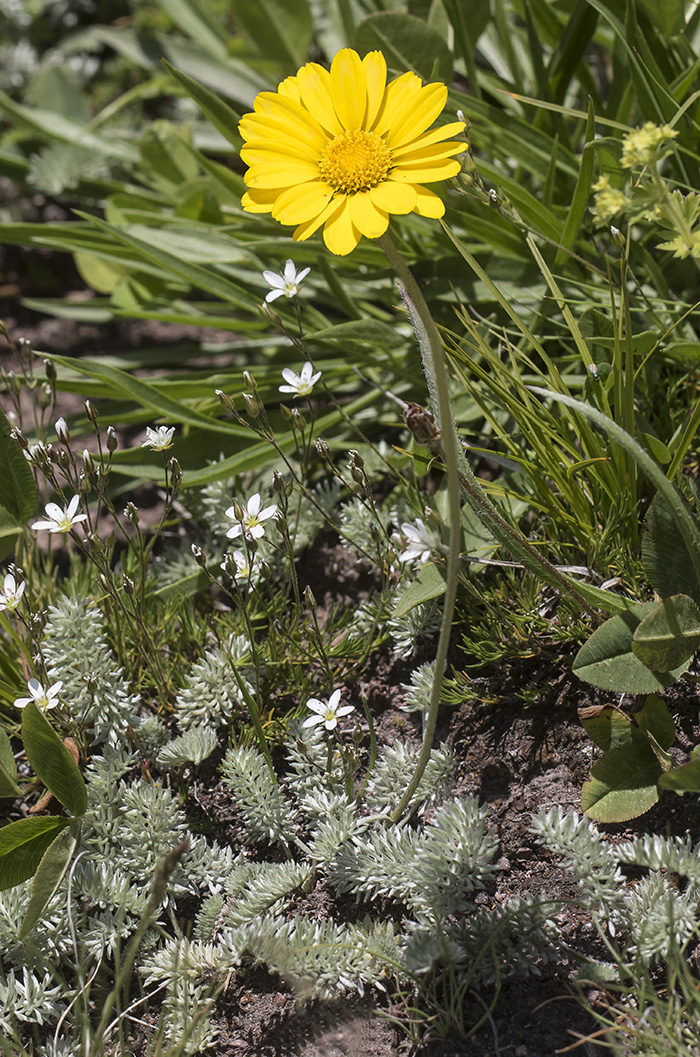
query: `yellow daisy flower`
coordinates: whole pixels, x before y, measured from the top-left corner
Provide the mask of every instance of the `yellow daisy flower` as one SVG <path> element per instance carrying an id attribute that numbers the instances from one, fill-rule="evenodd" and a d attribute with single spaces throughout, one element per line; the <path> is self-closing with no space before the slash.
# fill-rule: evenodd
<path id="1" fill-rule="evenodd" d="M 245 143 L 240 156 L 249 167 L 245 179 L 248 189 L 241 202 L 248 212 L 269 213 L 282 224 L 297 225 L 292 238 L 305 241 L 323 225 L 323 239 L 333 254 L 346 255 L 356 247 L 362 235 L 376 239 L 386 232 L 391 214 L 417 213 L 434 219 L 444 214 L 443 200 L 422 185 L 446 180 L 461 171 L 456 156 L 468 149 L 465 142 L 448 139 L 464 130 L 461 120 L 426 132 L 445 106 L 448 88 L 439 82 L 423 85 L 420 78 L 409 71 L 388 84 L 386 62 L 380 51 L 369 52 L 363 60 L 349 47 L 337 53 L 329 71 L 315 63 L 309 63 L 279 84 L 277 92 L 261 92 L 255 100 L 253 113 L 244 115 L 238 128 Z"/>

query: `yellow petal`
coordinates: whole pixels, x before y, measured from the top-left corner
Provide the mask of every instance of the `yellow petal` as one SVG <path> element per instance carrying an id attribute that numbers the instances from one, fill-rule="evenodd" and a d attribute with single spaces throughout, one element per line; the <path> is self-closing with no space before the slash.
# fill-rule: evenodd
<path id="1" fill-rule="evenodd" d="M 369 238 L 376 238 L 385 233 L 390 219 L 388 213 L 377 208 L 369 191 L 356 194 L 350 197 L 349 202 L 351 220 L 355 227 L 364 235 Z"/>
<path id="2" fill-rule="evenodd" d="M 331 201 L 319 215 L 299 225 L 293 234 L 294 241 L 303 241 L 307 239 L 324 223 L 336 212 L 340 211 L 345 207 L 347 195 L 338 196 Z"/>
<path id="3" fill-rule="evenodd" d="M 393 214 L 406 214 L 412 212 L 415 206 L 417 197 L 415 188 L 411 184 L 395 182 L 389 179 L 376 186 L 368 192 L 374 204 L 377 208 Z"/>
<path id="4" fill-rule="evenodd" d="M 289 76 L 279 84 L 277 90 L 278 94 L 289 98 L 298 103 L 300 102 L 300 94 L 296 76 Z"/>
<path id="5" fill-rule="evenodd" d="M 333 253 L 343 256 L 355 249 L 362 234 L 353 223 L 349 204 L 347 200 L 340 209 L 335 212 L 326 222 L 323 233 L 323 238 L 326 245 Z"/>
<path id="6" fill-rule="evenodd" d="M 253 155 L 260 154 L 266 156 L 273 154 L 281 158 L 288 157 L 312 162 L 317 160 L 320 155 L 320 151 L 314 149 L 304 142 L 301 136 L 296 137 L 286 132 L 275 131 L 274 133 L 263 134 L 259 132 L 254 136 L 246 139 L 245 145 L 241 152 L 241 156 L 247 165 L 254 164 L 248 159 Z M 243 158 L 243 151 L 246 152 L 247 157 Z M 273 150 L 269 148 L 274 145 Z"/>
<path id="7" fill-rule="evenodd" d="M 431 130 L 404 144 L 400 147 L 394 148 L 392 152 L 393 157 L 401 157 L 405 152 L 420 148 L 444 140 L 451 140 L 452 137 L 462 132 L 466 126 L 463 122 L 453 122 Z M 467 149 L 467 144 L 465 141 L 462 148 Z"/>
<path id="8" fill-rule="evenodd" d="M 314 128 L 307 124 L 287 118 L 257 115 L 245 115 L 239 124 L 238 130 L 243 139 L 249 144 L 262 147 L 268 147 L 272 144 L 276 144 L 278 137 L 282 137 L 285 145 L 293 142 L 297 148 L 303 147 L 319 156 L 328 142 L 328 137 L 314 121 Z"/>
<path id="9" fill-rule="evenodd" d="M 280 96 L 275 93 L 260 93 L 256 98 L 254 105 L 256 114 L 243 115 L 257 121 L 257 117 L 267 117 L 280 122 L 287 128 L 292 124 L 300 124 L 304 129 L 308 128 L 323 136 L 324 132 L 321 126 L 310 111 L 302 104 L 291 98 Z"/>
<path id="10" fill-rule="evenodd" d="M 367 106 L 363 128 L 371 129 L 384 99 L 387 72 L 386 61 L 381 51 L 368 52 L 362 61 L 365 72 L 367 88 Z"/>
<path id="11" fill-rule="evenodd" d="M 430 126 L 444 108 L 447 98 L 447 86 L 435 82 L 422 88 L 417 99 L 410 96 L 401 103 L 394 113 L 391 125 L 386 134 L 386 141 L 390 148 L 397 148 L 414 139 Z"/>
<path id="12" fill-rule="evenodd" d="M 408 100 L 413 99 L 421 87 L 421 79 L 410 71 L 397 78 L 388 85 L 372 130 L 382 136 L 391 126 L 395 112 Z"/>
<path id="13" fill-rule="evenodd" d="M 260 190 L 251 190 L 242 195 L 241 204 L 245 211 L 255 213 L 266 213 L 272 211 L 272 207 L 278 195 L 278 191 Z"/>
<path id="14" fill-rule="evenodd" d="M 320 173 L 317 165 L 289 159 L 280 161 L 277 156 L 273 156 L 274 160 L 266 163 L 256 162 L 245 175 L 245 181 L 248 188 L 270 189 L 287 187 L 297 183 L 305 183 L 311 180 L 319 179 Z"/>
<path id="15" fill-rule="evenodd" d="M 321 180 L 298 186 L 290 187 L 278 195 L 272 211 L 273 217 L 281 223 L 297 225 L 308 221 L 319 215 L 326 207 L 333 197 L 333 188 Z"/>
<path id="16" fill-rule="evenodd" d="M 444 215 L 445 209 L 444 203 L 438 196 L 428 189 L 419 186 L 416 187 L 417 195 L 417 201 L 413 211 L 419 215 L 434 219 L 440 218 Z"/>
<path id="17" fill-rule="evenodd" d="M 334 108 L 331 95 L 330 74 L 320 65 L 313 63 L 308 63 L 297 73 L 297 80 L 303 105 L 329 136 L 337 136 L 343 129 Z"/>
<path id="18" fill-rule="evenodd" d="M 398 166 L 392 170 L 391 175 L 392 179 L 401 182 L 420 184 L 445 180 L 456 175 L 461 170 L 461 163 L 455 159 L 447 159 L 432 166 L 417 167 L 405 166 Z"/>
<path id="19" fill-rule="evenodd" d="M 351 130 L 362 128 L 367 104 L 367 87 L 364 67 L 357 52 L 350 48 L 340 49 L 333 60 L 330 71 L 331 79 L 331 95 L 335 111 L 344 129 Z"/>
<path id="20" fill-rule="evenodd" d="M 392 154 L 392 158 L 395 162 L 395 167 L 404 168 L 419 165 L 431 166 L 442 160 L 465 152 L 466 144 L 459 141 L 449 141 L 445 143 L 436 143 L 403 153 L 398 159 Z"/>

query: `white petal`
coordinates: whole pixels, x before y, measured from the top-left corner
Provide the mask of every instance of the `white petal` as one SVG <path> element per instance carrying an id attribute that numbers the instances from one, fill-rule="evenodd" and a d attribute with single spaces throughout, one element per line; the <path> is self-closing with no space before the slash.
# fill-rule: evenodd
<path id="1" fill-rule="evenodd" d="M 303 723 L 303 727 L 307 728 L 315 725 L 319 723 L 323 722 L 323 717 L 319 715 L 314 715 L 307 718 Z"/>
<path id="2" fill-rule="evenodd" d="M 45 506 L 45 511 L 48 516 L 53 522 L 62 521 L 64 516 L 64 510 L 52 501 Z"/>
<path id="3" fill-rule="evenodd" d="M 260 506 L 261 498 L 259 493 L 255 493 L 249 500 L 247 504 L 247 511 L 249 515 L 257 516 Z"/>
<path id="4" fill-rule="evenodd" d="M 299 376 L 289 368 L 282 368 L 282 376 L 289 385 L 294 386 L 293 391 L 295 391 L 298 387 L 300 380 Z M 302 378 L 303 376 L 303 368 L 302 370 Z"/>
<path id="5" fill-rule="evenodd" d="M 262 273 L 263 277 L 268 284 L 273 287 L 282 290 L 284 287 L 284 281 L 279 274 L 269 270 L 267 270 Z"/>
<path id="6" fill-rule="evenodd" d="M 272 505 L 267 507 L 263 511 L 259 512 L 257 516 L 259 520 L 266 520 L 273 516 L 277 509 L 276 503 Z"/>
<path id="7" fill-rule="evenodd" d="M 75 494 L 71 499 L 66 510 L 66 516 L 69 520 L 73 518 L 77 510 L 79 502 L 79 495 Z"/>
<path id="8" fill-rule="evenodd" d="M 270 292 L 266 295 L 265 300 L 268 304 L 272 302 L 284 294 L 284 289 L 278 289 Z"/>
<path id="9" fill-rule="evenodd" d="M 328 708 L 334 710 L 338 704 L 340 700 L 341 694 L 341 689 L 336 689 L 331 695 L 328 702 Z"/>

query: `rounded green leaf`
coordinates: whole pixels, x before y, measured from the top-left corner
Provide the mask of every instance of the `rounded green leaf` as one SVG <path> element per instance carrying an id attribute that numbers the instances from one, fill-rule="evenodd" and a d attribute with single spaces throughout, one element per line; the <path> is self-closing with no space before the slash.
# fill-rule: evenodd
<path id="1" fill-rule="evenodd" d="M 605 823 L 622 822 L 639 816 L 651 808 L 659 798 L 657 783 L 661 774 L 661 766 L 645 738 L 640 734 L 633 742 L 610 750 L 592 768 L 590 780 L 582 785 L 581 806 L 586 815 L 596 821 Z"/>
<path id="2" fill-rule="evenodd" d="M 694 601 L 685 594 L 677 594 L 662 601 L 644 618 L 634 632 L 632 644 L 633 653 L 646 667 L 663 672 L 669 671 L 693 656 L 700 644 L 700 611 Z"/>
<path id="3" fill-rule="evenodd" d="M 61 740 L 34 702 L 30 702 L 23 710 L 22 736 L 26 754 L 36 774 L 56 798 L 75 816 L 80 816 L 85 812 L 87 805 L 87 790 L 79 769 Z"/>
<path id="4" fill-rule="evenodd" d="M 679 793 L 690 792 L 700 792 L 700 759 L 691 759 L 690 761 L 677 768 L 668 771 L 659 778 L 659 786 L 664 789 L 670 789 Z"/>
<path id="5" fill-rule="evenodd" d="M 599 627 L 581 649 L 575 658 L 572 669 L 576 675 L 598 687 L 619 692 L 640 694 L 651 693 L 672 684 L 690 664 L 690 657 L 670 671 L 653 671 L 644 665 L 632 650 L 633 637 L 638 627 L 647 616 L 657 608 L 657 603 L 652 602 L 636 605 L 612 617 Z"/>
<path id="6" fill-rule="evenodd" d="M 31 877 L 37 869 L 46 850 L 61 830 L 70 824 L 70 820 L 54 816 L 24 818 L 0 828 L 0 890 L 13 887 Z"/>
<path id="7" fill-rule="evenodd" d="M 680 594 L 690 595 L 700 605 L 700 588 L 691 557 L 683 535 L 679 532 L 676 520 L 665 498 L 657 492 L 646 516 L 642 541 L 642 556 L 644 571 L 652 586 L 662 598 Z"/>

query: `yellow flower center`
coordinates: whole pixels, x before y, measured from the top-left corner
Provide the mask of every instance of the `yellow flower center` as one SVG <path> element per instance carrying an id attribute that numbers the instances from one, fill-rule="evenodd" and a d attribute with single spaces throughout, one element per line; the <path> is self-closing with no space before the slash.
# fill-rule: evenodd
<path id="1" fill-rule="evenodd" d="M 358 129 L 345 131 L 333 139 L 324 150 L 319 160 L 319 166 L 322 177 L 335 191 L 347 194 L 354 194 L 376 186 L 386 179 L 392 166 L 391 152 L 381 137 L 375 133 Z"/>

